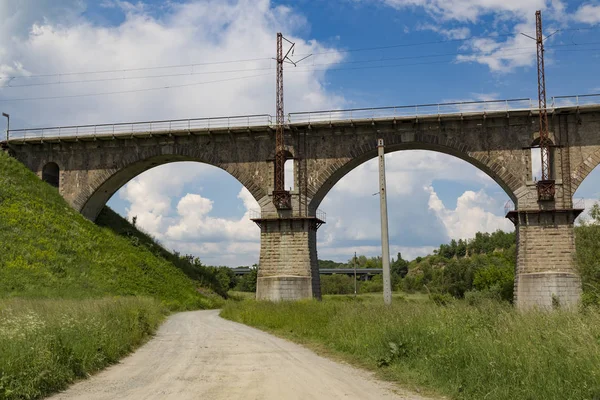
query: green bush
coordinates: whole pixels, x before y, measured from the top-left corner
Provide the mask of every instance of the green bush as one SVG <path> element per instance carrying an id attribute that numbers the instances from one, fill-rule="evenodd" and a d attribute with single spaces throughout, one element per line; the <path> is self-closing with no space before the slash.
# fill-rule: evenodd
<path id="1" fill-rule="evenodd" d="M 320 278 L 321 290 L 322 294 L 326 295 L 331 294 L 354 294 L 354 278 L 343 274 L 333 274 L 331 275 L 322 275 Z"/>
<path id="2" fill-rule="evenodd" d="M 383 292 L 383 275 L 375 275 L 369 280 L 365 281 L 361 281 L 359 287 L 359 293 L 368 293 Z"/>

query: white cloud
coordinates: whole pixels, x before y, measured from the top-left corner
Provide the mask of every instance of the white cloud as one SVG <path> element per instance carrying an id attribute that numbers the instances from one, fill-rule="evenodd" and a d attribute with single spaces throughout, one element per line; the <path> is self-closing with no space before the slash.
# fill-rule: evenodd
<path id="1" fill-rule="evenodd" d="M 584 4 L 578 8 L 574 15 L 574 19 L 580 22 L 591 24 L 596 24 L 600 23 L 600 4 Z"/>
<path id="2" fill-rule="evenodd" d="M 527 1 L 517 0 L 487 0 L 483 1 L 477 0 L 381 0 L 391 6 L 400 9 L 410 7 L 419 7 L 424 9 L 433 16 L 442 20 L 454 20 L 466 22 L 476 22 L 482 15 L 493 13 L 508 13 L 516 17 L 520 18 L 524 15 L 533 14 L 537 9 L 546 9 L 546 0 L 531 0 Z"/>
<path id="3" fill-rule="evenodd" d="M 460 62 L 477 62 L 488 66 L 492 71 L 501 72 L 509 72 L 519 67 L 528 67 L 534 65 L 536 51 L 535 42 L 519 33 L 531 30 L 532 24 L 530 20 L 529 22 L 518 24 L 513 29 L 514 35 L 503 42 L 492 38 L 478 38 L 467 41 L 461 48 L 464 51 L 474 53 L 467 55 L 458 55 L 456 59 Z"/>
<path id="4" fill-rule="evenodd" d="M 56 125 L 156 119 L 167 119 L 272 112 L 274 108 L 274 72 L 272 59 L 276 32 L 280 29 L 292 33 L 303 20 L 284 7 L 272 7 L 268 0 L 227 2 L 213 0 L 200 2 L 171 3 L 166 13 L 156 18 L 146 11 L 150 6 L 130 8 L 119 26 L 99 26 L 80 17 L 61 18 L 57 20 L 33 17 L 18 20 L 20 30 L 27 26 L 28 35 L 0 41 L 0 75 L 64 74 L 60 76 L 15 79 L 0 94 L 1 99 L 75 95 L 119 91 L 128 91 L 167 86 L 192 85 L 166 90 L 93 97 L 65 98 L 54 101 L 9 102 L 3 107 L 13 116 L 15 125 Z M 326 91 L 323 82 L 325 70 L 306 73 L 285 74 L 287 110 L 314 108 L 332 108 L 343 104 L 343 99 Z M 290 34 L 289 38 L 297 43 L 297 53 L 329 53 L 320 57 L 320 64 L 327 65 L 341 59 L 341 55 L 315 41 L 307 41 Z M 171 65 L 182 65 L 253 58 L 254 61 L 229 64 L 201 65 L 156 70 L 68 75 L 64 72 L 115 70 Z M 128 78 L 174 74 L 184 76 L 145 79 Z M 80 83 L 64 83 L 68 81 L 116 79 L 112 81 Z M 60 82 L 60 85 L 15 87 L 19 85 Z M 194 85 L 209 81 L 222 81 L 217 84 Z M 282 27 L 278 17 L 282 14 L 289 17 L 281 19 L 286 25 Z M 247 70 L 247 72 L 226 72 L 233 70 Z M 72 7 L 71 14 L 81 9 Z M 251 79 L 238 79 L 252 75 Z M 221 82 L 233 78 L 238 80 Z"/>
<path id="5" fill-rule="evenodd" d="M 435 23 L 422 24 L 420 29 L 430 29 L 450 39 L 468 39 L 472 33 L 468 25 L 478 23 L 485 17 L 493 16 L 493 22 L 489 25 L 494 29 L 483 37 L 466 40 L 460 48 L 461 52 L 467 53 L 456 57 L 457 62 L 476 62 L 487 66 L 491 71 L 503 73 L 512 71 L 517 68 L 534 66 L 536 48 L 534 41 L 520 34 L 523 32 L 532 35 L 535 30 L 535 10 L 543 10 L 547 27 L 558 24 L 564 24 L 568 17 L 565 12 L 565 4 L 560 0 L 534 0 L 528 1 L 510 0 L 378 0 L 396 9 L 416 8 L 423 9 L 434 19 Z"/>
<path id="6" fill-rule="evenodd" d="M 454 239 L 468 239 L 474 237 L 477 232 L 492 232 L 499 229 L 506 231 L 510 231 L 514 229 L 511 223 L 505 218 L 486 210 L 495 202 L 482 191 L 477 192 L 469 191 L 464 192 L 458 199 L 456 208 L 454 210 L 446 208 L 443 203 L 439 198 L 433 187 L 430 186 L 425 189 L 429 192 L 429 208 L 434 211 L 437 216 L 443 223 L 450 237 Z"/>
<path id="7" fill-rule="evenodd" d="M 187 193 L 179 202 L 177 206 L 177 215 L 176 222 L 170 225 L 166 230 L 165 237 L 172 241 L 199 241 L 204 243 L 228 241 L 235 242 L 258 241 L 259 231 L 254 223 L 250 219 L 248 209 L 240 219 L 213 218 L 209 214 L 213 207 L 213 201 L 196 194 Z M 245 201 L 245 206 L 256 209 L 259 204 L 250 201 L 251 194 L 243 187 L 237 197 Z"/>
<path id="8" fill-rule="evenodd" d="M 118 196 L 131 204 L 127 209 L 127 216 L 130 220 L 137 216 L 137 224 L 156 237 L 162 238 L 168 216 L 172 213 L 171 199 L 176 196 L 180 196 L 185 184 L 192 182 L 200 176 L 205 176 L 214 172 L 216 168 L 196 163 L 174 163 L 152 169 L 135 178 L 131 181 L 118 192 Z"/>
<path id="9" fill-rule="evenodd" d="M 440 34 L 450 39 L 467 39 L 471 34 L 471 30 L 467 27 L 451 28 L 445 29 L 439 25 L 429 24 L 424 24 L 418 27 L 421 30 L 430 30 Z"/>

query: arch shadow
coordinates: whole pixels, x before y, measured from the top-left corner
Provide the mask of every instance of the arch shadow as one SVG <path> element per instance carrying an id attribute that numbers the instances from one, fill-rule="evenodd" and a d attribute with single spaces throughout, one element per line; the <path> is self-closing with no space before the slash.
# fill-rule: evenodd
<path id="1" fill-rule="evenodd" d="M 60 169 L 58 165 L 54 162 L 49 162 L 43 166 L 42 173 L 42 180 L 55 188 L 59 188 L 60 184 Z"/>

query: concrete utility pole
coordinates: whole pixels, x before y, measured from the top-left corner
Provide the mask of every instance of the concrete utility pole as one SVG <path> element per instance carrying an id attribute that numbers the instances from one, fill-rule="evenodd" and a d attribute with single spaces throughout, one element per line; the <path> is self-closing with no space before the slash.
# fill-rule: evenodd
<path id="1" fill-rule="evenodd" d="M 3 111 L 2 116 L 6 118 L 7 118 L 6 136 L 6 140 L 8 143 L 9 138 L 10 126 L 10 116 L 8 113 L 4 113 Z"/>
<path id="2" fill-rule="evenodd" d="M 381 229 L 382 245 L 382 258 L 384 303 L 390 306 L 392 299 L 390 269 L 389 242 L 388 224 L 387 203 L 386 191 L 385 168 L 384 143 L 383 139 L 378 139 L 379 174 L 380 192 Z"/>
<path id="3" fill-rule="evenodd" d="M 354 296 L 356 299 L 357 295 L 357 282 L 356 265 L 356 252 L 355 252 L 353 261 L 354 273 Z"/>

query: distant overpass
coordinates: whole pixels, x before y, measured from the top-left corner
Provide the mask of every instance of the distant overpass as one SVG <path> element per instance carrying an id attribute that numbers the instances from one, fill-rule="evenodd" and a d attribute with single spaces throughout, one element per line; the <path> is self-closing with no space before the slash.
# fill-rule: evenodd
<path id="1" fill-rule="evenodd" d="M 368 280 L 374 275 L 379 275 L 383 273 L 383 269 L 379 268 L 356 268 L 356 275 L 360 277 L 361 280 Z M 324 268 L 319 270 L 319 275 L 325 275 L 342 274 L 350 276 L 354 275 L 354 268 Z M 242 276 L 250 273 L 252 269 L 250 268 L 238 268 L 233 269 L 235 276 Z"/>

